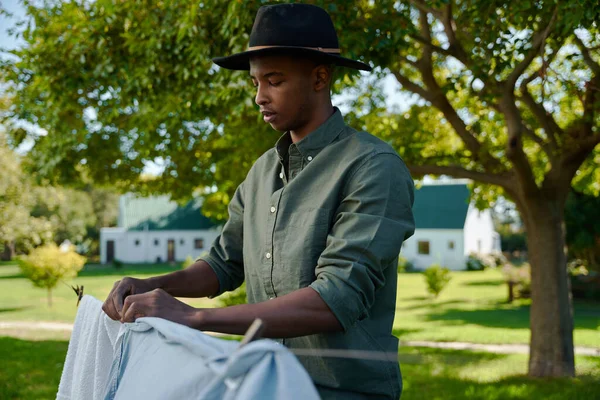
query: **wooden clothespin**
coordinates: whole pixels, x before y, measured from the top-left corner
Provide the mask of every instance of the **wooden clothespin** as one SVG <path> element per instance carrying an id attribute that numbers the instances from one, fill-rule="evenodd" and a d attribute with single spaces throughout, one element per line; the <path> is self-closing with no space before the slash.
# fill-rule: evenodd
<path id="1" fill-rule="evenodd" d="M 238 349 L 243 347 L 249 343 L 256 340 L 260 339 L 261 335 L 264 330 L 265 326 L 264 322 L 260 318 L 256 318 L 248 329 L 244 335 L 243 339 Z"/>
<path id="2" fill-rule="evenodd" d="M 76 285 L 75 287 L 71 286 L 70 287 L 74 290 L 78 297 L 78 298 L 76 306 L 77 308 L 83 296 L 84 286 L 82 285 L 83 286 Z"/>

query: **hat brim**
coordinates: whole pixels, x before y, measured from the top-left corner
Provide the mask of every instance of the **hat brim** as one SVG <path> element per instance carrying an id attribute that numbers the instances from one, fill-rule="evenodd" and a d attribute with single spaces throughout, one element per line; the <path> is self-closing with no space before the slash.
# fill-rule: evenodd
<path id="1" fill-rule="evenodd" d="M 336 65 L 364 71 L 370 71 L 373 69 L 367 64 L 362 62 L 349 59 L 336 54 L 327 53 L 317 50 L 287 46 L 278 46 L 267 48 L 247 51 L 224 57 L 217 57 L 211 60 L 220 67 L 232 70 L 249 70 L 250 66 L 249 61 L 251 57 L 260 55 L 275 54 L 287 54 L 298 55 L 317 56 L 325 62 L 330 62 Z"/>

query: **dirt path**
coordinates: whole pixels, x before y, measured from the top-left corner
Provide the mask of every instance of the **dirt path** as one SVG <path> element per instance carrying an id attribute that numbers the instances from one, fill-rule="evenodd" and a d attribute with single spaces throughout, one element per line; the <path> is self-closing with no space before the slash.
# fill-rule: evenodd
<path id="1" fill-rule="evenodd" d="M 503 354 L 529 354 L 529 346 L 525 344 L 485 344 L 461 342 L 444 342 L 422 341 L 401 341 L 400 345 L 408 347 L 423 347 L 462 350 L 482 351 Z M 62 331 L 72 331 L 73 324 L 60 322 L 28 321 L 0 321 L 0 336 L 3 330 L 39 330 Z M 575 355 L 593 356 L 600 357 L 600 348 L 575 346 Z M 217 333 L 211 333 L 207 333 L 216 336 L 223 336 Z"/>

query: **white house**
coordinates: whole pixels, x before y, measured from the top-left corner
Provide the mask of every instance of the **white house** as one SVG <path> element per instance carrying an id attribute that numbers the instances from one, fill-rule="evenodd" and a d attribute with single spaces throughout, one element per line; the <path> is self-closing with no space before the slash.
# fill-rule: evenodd
<path id="1" fill-rule="evenodd" d="M 466 268 L 466 258 L 472 252 L 487 254 L 500 250 L 500 236 L 494 229 L 491 213 L 489 209 L 478 211 L 470 201 L 470 193 L 466 184 L 462 182 L 451 182 L 449 183 L 437 183 L 424 185 L 415 191 L 413 211 L 416 227 L 414 235 L 403 244 L 401 255 L 413 264 L 416 269 L 424 269 L 433 264 L 438 264 L 453 270 L 462 270 Z"/>
<path id="2" fill-rule="evenodd" d="M 110 263 L 116 260 L 127 263 L 181 262 L 189 255 L 195 258 L 209 250 L 211 245 L 221 231 L 221 227 L 213 224 L 210 220 L 201 214 L 201 199 L 193 200 L 184 206 L 180 206 L 175 202 L 170 200 L 168 196 L 158 196 L 142 198 L 134 197 L 131 193 L 120 197 L 119 208 L 118 227 L 102 228 L 100 232 L 100 249 L 101 263 Z"/>

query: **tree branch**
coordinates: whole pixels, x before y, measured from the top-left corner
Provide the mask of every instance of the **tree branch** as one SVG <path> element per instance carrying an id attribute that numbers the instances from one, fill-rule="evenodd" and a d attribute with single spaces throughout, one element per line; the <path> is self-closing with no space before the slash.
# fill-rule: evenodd
<path id="1" fill-rule="evenodd" d="M 430 48 L 437 53 L 456 58 L 455 54 L 454 54 L 447 49 L 445 49 L 434 44 L 429 40 L 419 35 L 415 35 L 411 34 L 409 37 L 420 43 L 421 43 Z"/>
<path id="2" fill-rule="evenodd" d="M 553 14 L 549 23 L 543 30 L 535 34 L 533 40 L 531 49 L 527 53 L 522 61 L 516 66 L 507 79 L 505 83 L 506 85 L 506 90 L 513 90 L 518 79 L 529 66 L 538 54 L 540 50 L 543 49 L 545 42 L 557 18 L 559 5 L 557 4 L 555 7 Z"/>
<path id="3" fill-rule="evenodd" d="M 424 1 L 420 0 L 409 0 L 409 2 L 422 12 L 431 14 L 435 16 L 436 18 L 440 19 L 442 16 L 442 12 L 439 10 L 430 7 L 426 5 Z"/>
<path id="4" fill-rule="evenodd" d="M 513 184 L 512 173 L 507 172 L 500 174 L 476 171 L 470 170 L 458 165 L 408 165 L 409 170 L 416 176 L 423 176 L 428 174 L 435 175 L 446 175 L 458 178 L 462 178 L 471 179 L 475 181 L 496 185 L 506 188 L 511 189 Z"/>
<path id="5" fill-rule="evenodd" d="M 590 68 L 594 73 L 596 75 L 600 75 L 600 65 L 592 58 L 588 48 L 585 45 L 581 39 L 575 34 L 573 36 L 575 41 L 581 52 L 585 62 Z"/>
<path id="6" fill-rule="evenodd" d="M 474 160 L 481 163 L 488 171 L 500 170 L 504 169 L 499 161 L 488 152 L 484 150 L 482 145 L 460 117 L 437 82 L 433 74 L 432 51 L 428 46 L 425 46 L 422 57 L 419 61 L 419 70 L 421 73 L 423 81 L 427 89 L 419 88 L 427 93 L 429 97 L 423 97 L 428 100 L 445 115 L 446 118 L 467 148 L 473 155 Z M 431 36 L 429 23 L 425 12 L 420 11 L 420 26 L 421 36 L 430 41 Z"/>
<path id="7" fill-rule="evenodd" d="M 424 88 L 414 83 L 397 71 L 392 71 L 393 74 L 401 85 L 406 89 L 413 93 L 417 94 L 427 101 L 433 102 L 433 96 Z"/>
<path id="8" fill-rule="evenodd" d="M 526 136 L 527 136 L 540 146 L 542 149 L 551 160 L 552 164 L 556 161 L 555 150 L 552 146 L 551 143 L 547 142 L 532 129 L 527 126 L 523 126 L 523 130 Z"/>
<path id="9" fill-rule="evenodd" d="M 454 57 L 472 70 L 473 68 L 471 57 L 465 50 L 461 43 L 457 40 L 455 22 L 452 15 L 452 1 L 450 0 L 439 18 L 443 25 L 449 44 L 449 50 Z M 485 81 L 481 76 L 477 77 Z"/>
<path id="10" fill-rule="evenodd" d="M 533 113 L 550 140 L 550 144 L 553 151 L 558 151 L 558 143 L 554 134 L 559 134 L 563 133 L 562 129 L 558 125 L 551 114 L 547 112 L 543 106 L 535 101 L 528 90 L 526 85 L 521 85 L 521 91 L 522 95 L 521 99 Z"/>
<path id="11" fill-rule="evenodd" d="M 526 195 L 530 195 L 536 192 L 538 189 L 532 169 L 526 154 L 524 153 L 521 135 L 526 129 L 524 126 L 520 113 L 516 105 L 514 93 L 511 91 L 503 96 L 500 103 L 500 107 L 505 116 L 508 134 L 508 138 L 506 150 L 506 154 L 508 158 L 512 163 L 517 173 L 521 178 L 519 181 L 522 192 Z"/>

